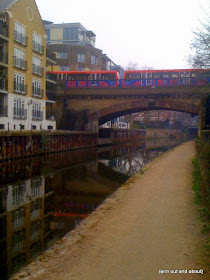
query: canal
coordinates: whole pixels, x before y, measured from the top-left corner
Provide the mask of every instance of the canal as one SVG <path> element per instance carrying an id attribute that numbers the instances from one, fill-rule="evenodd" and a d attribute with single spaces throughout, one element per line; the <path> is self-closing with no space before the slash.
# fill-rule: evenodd
<path id="1" fill-rule="evenodd" d="M 165 138 L 160 140 L 153 140 L 127 144 L 101 147 L 34 157 L 4 162 L 0 163 L 0 266 L 0 279 L 8 279 L 11 274 L 19 270 L 19 268 L 37 258 L 39 254 L 50 247 L 76 226 L 104 201 L 105 198 L 117 190 L 128 178 L 132 176 L 155 158 L 182 142 L 173 139 L 171 140 Z"/>

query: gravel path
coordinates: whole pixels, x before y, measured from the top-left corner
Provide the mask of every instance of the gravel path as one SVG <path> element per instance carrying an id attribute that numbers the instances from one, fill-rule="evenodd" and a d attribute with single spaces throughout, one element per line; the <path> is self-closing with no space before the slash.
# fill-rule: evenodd
<path id="1" fill-rule="evenodd" d="M 168 279 L 179 280 L 185 279 L 189 280 L 200 279 L 205 280 L 210 278 L 206 270 L 204 256 L 202 255 L 200 225 L 194 202 L 194 195 L 192 191 L 192 161 L 195 154 L 193 142 L 187 142 L 164 154 L 146 167 L 143 175 L 138 174 L 132 178 L 104 203 L 78 227 L 70 234 L 65 237 L 55 248 L 44 254 L 37 263 L 33 263 L 22 272 L 21 278 L 50 280 L 54 279 L 59 280 L 156 280 Z M 188 271 L 193 269 L 197 270 L 204 269 L 204 274 L 192 274 Z M 163 274 L 159 274 L 161 270 L 165 270 Z"/>

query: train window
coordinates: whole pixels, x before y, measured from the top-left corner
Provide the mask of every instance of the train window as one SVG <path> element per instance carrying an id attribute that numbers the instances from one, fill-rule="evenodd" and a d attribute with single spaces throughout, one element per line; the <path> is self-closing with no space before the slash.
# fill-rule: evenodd
<path id="1" fill-rule="evenodd" d="M 163 78 L 166 78 L 164 79 L 169 78 L 169 74 L 163 74 Z"/>
<path id="2" fill-rule="evenodd" d="M 134 79 L 141 79 L 141 74 L 139 73 L 140 74 L 135 74 L 134 77 Z"/>
<path id="3" fill-rule="evenodd" d="M 160 79 L 160 74 L 158 74 L 154 73 L 153 76 L 153 78 L 158 79 Z"/>
<path id="4" fill-rule="evenodd" d="M 192 77 L 196 77 L 197 76 L 196 73 L 192 73 Z"/>
<path id="5" fill-rule="evenodd" d="M 173 78 L 178 78 L 178 73 L 172 73 L 171 76 Z"/>

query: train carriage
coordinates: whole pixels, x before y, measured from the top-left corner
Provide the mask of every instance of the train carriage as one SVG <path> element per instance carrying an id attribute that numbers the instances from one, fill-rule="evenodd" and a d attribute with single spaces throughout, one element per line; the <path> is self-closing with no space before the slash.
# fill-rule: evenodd
<path id="1" fill-rule="evenodd" d="M 78 87 L 116 87 L 118 86 L 119 78 L 119 73 L 116 71 L 56 71 L 52 72 L 47 72 L 48 77 L 52 78 L 58 81 L 65 81 L 65 84 L 67 88 Z"/>
<path id="2" fill-rule="evenodd" d="M 123 87 L 128 87 L 151 86 L 158 86 L 189 85 L 202 85 L 210 81 L 208 77 L 207 79 L 206 74 L 208 70 L 200 69 L 175 69 L 173 70 L 133 70 L 125 71 L 124 74 L 122 84 Z"/>

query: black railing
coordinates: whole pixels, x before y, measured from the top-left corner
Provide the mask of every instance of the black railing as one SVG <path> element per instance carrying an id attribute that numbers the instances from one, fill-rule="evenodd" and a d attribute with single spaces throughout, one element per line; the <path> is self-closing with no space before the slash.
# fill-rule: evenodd
<path id="1" fill-rule="evenodd" d="M 8 54 L 4 52 L 0 52 L 0 62 L 5 63 L 3 64 L 8 64 Z"/>
<path id="2" fill-rule="evenodd" d="M 28 37 L 27 37 L 23 34 L 15 30 L 14 31 L 14 40 L 19 43 L 25 46 L 28 46 Z"/>
<path id="3" fill-rule="evenodd" d="M 0 117 L 7 117 L 8 115 L 8 107 L 3 105 L 0 105 Z"/>
<path id="4" fill-rule="evenodd" d="M 43 76 L 44 71 L 42 70 L 44 69 L 39 66 L 35 64 L 32 64 L 32 70 L 33 74 L 36 74 L 40 76 Z"/>
<path id="5" fill-rule="evenodd" d="M 13 108 L 13 118 L 16 119 L 23 119 L 23 120 L 27 119 L 27 109 L 17 108 Z"/>
<path id="6" fill-rule="evenodd" d="M 1 75 L 0 78 L 0 90 L 4 90 L 7 91 L 8 89 L 8 81 L 5 77 L 4 79 L 4 75 L 3 78 Z"/>
<path id="7" fill-rule="evenodd" d="M 44 54 L 44 46 L 40 44 L 35 41 L 33 41 L 32 48 L 33 46 L 33 50 L 41 54 Z"/>
<path id="8" fill-rule="evenodd" d="M 32 90 L 32 95 L 35 97 L 43 98 L 44 94 L 44 90 L 40 88 L 34 87 L 33 85 Z"/>
<path id="9" fill-rule="evenodd" d="M 4 22 L 3 25 L 0 25 L 0 35 L 3 35 L 4 37 L 8 37 L 8 27 Z"/>
<path id="10" fill-rule="evenodd" d="M 23 83 L 17 83 L 15 80 L 14 85 L 14 92 L 23 94 L 27 94 L 27 85 L 26 85 Z"/>
<path id="11" fill-rule="evenodd" d="M 43 120 L 43 112 L 41 111 L 32 110 L 32 120 L 36 120 L 41 121 Z"/>
<path id="12" fill-rule="evenodd" d="M 27 61 L 25 61 L 25 60 L 18 57 L 14 56 L 14 65 L 13 63 L 14 67 L 15 67 L 19 68 L 23 70 L 27 70 Z"/>
<path id="13" fill-rule="evenodd" d="M 54 121 L 54 114 L 51 112 L 46 112 L 46 120 L 49 120 Z"/>

